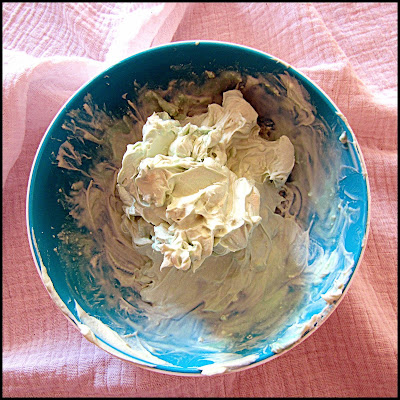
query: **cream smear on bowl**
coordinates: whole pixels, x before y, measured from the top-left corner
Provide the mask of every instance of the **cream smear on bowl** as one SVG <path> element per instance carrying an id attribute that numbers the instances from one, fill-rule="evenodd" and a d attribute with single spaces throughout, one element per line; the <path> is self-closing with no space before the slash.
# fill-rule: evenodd
<path id="1" fill-rule="evenodd" d="M 339 156 L 343 140 L 328 145 L 331 128 L 318 117 L 305 89 L 288 73 L 253 76 L 230 71 L 219 73 L 208 71 L 204 84 L 172 81 L 166 89 L 137 88 L 135 102 L 124 96 L 131 109 L 121 118 L 115 118 L 87 97 L 82 109 L 72 111 L 63 127 L 70 132 L 68 140 L 63 143 L 56 158 L 59 167 L 71 176 L 71 187 L 60 187 L 60 201 L 69 211 L 70 218 L 58 235 L 62 243 L 55 249 L 66 262 L 66 280 L 75 296 L 76 308 L 87 337 L 114 344 L 117 349 L 123 342 L 141 364 L 174 366 L 183 364 L 186 369 L 211 374 L 235 370 L 256 361 L 265 354 L 279 353 L 296 343 L 319 323 L 340 297 L 355 267 L 353 255 L 345 249 L 345 238 L 338 237 L 337 232 L 346 228 L 359 213 L 357 203 L 346 203 L 336 195 L 341 180 L 352 174 L 362 174 L 361 170 L 346 171 Z M 99 309 L 99 315 L 89 315 L 89 309 Z"/>

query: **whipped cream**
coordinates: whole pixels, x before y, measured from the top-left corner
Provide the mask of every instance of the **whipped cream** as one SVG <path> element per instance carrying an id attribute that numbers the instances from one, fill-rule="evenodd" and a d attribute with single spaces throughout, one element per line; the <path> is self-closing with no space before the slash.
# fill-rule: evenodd
<path id="1" fill-rule="evenodd" d="M 166 112 L 152 113 L 143 128 L 143 140 L 127 146 L 117 180 L 117 188 L 124 204 L 123 231 L 131 234 L 133 243 L 138 246 L 149 244 L 164 256 L 161 268 L 173 266 L 184 271 L 191 268 L 195 271 L 211 254 L 222 255 L 244 249 L 255 226 L 260 223 L 260 194 L 255 184 L 270 180 L 278 190 L 284 185 L 294 165 L 294 147 L 285 135 L 273 142 L 259 137 L 260 128 L 257 124 L 258 115 L 239 90 L 231 90 L 223 93 L 222 105 L 210 104 L 207 112 L 197 116 L 186 118 L 180 122 L 173 119 Z"/>
<path id="2" fill-rule="evenodd" d="M 56 161 L 69 177 L 71 187 L 60 187 L 60 200 L 71 214 L 59 234 L 60 244 L 56 250 L 64 260 L 66 281 L 76 302 L 74 316 L 96 336 L 116 339 L 103 325 L 116 332 L 144 363 L 153 364 L 158 359 L 196 373 L 213 374 L 237 369 L 290 348 L 320 323 L 340 299 L 354 268 L 356 255 L 346 249 L 350 241 L 344 234 L 338 238 L 337 232 L 347 232 L 359 217 L 363 199 L 353 192 L 346 194 L 351 201 L 338 198 L 337 193 L 346 179 L 362 179 L 362 167 L 347 168 L 341 165 L 342 146 L 354 153 L 352 143 L 339 140 L 343 129 L 329 126 L 318 118 L 305 90 L 294 77 L 287 74 L 252 76 L 226 71 L 210 75 L 201 86 L 173 81 L 164 89 L 139 88 L 137 92 L 122 95 L 129 106 L 122 117 L 114 117 L 91 102 L 89 94 L 82 109 L 71 111 L 63 127 L 70 132 L 67 141 L 61 145 Z M 100 315 L 91 313 L 94 309 L 102 311 Z M 331 143 L 335 134 L 338 143 Z"/>

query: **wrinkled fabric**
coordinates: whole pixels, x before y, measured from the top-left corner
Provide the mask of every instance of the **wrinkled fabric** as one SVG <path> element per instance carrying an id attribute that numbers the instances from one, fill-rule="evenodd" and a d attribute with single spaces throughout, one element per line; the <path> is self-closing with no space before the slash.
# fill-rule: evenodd
<path id="1" fill-rule="evenodd" d="M 81 396 L 190 397 L 397 397 L 397 165 L 397 3 L 54 3 L 3 3 L 3 324 L 3 397 L 77 397 Z M 329 95 L 346 117 L 357 138 L 365 159 L 371 189 L 371 214 L 369 238 L 363 259 L 348 291 L 335 312 L 308 338 L 293 349 L 272 361 L 244 371 L 212 377 L 185 377 L 168 375 L 146 370 L 112 356 L 88 342 L 62 314 L 50 298 L 39 277 L 29 249 L 25 221 L 26 193 L 30 169 L 38 146 L 47 128 L 61 107 L 80 86 L 111 65 L 137 52 L 159 45 L 175 41 L 200 39 L 234 42 L 267 52 L 287 62 L 308 76 Z"/>

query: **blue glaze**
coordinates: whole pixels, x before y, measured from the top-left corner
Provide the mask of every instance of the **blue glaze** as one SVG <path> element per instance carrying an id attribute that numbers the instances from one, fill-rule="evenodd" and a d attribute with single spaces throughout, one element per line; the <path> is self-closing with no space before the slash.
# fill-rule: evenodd
<path id="1" fill-rule="evenodd" d="M 309 321 L 312 316 L 321 312 L 326 306 L 326 302 L 319 296 L 330 288 L 340 273 L 346 268 L 349 255 L 354 262 L 354 266 L 348 276 L 347 287 L 361 258 L 367 234 L 369 214 L 369 190 L 365 167 L 355 136 L 343 118 L 339 114 L 338 109 L 320 88 L 295 69 L 272 56 L 250 48 L 221 42 L 201 42 L 190 41 L 161 46 L 139 53 L 120 62 L 102 73 L 82 87 L 65 105 L 59 112 L 48 129 L 39 147 L 32 167 L 27 196 L 27 219 L 28 231 L 34 258 L 39 270 L 41 265 L 40 257 L 45 266 L 56 291 L 74 317 L 79 320 L 73 301 L 75 297 L 68 288 L 64 269 L 60 265 L 59 255 L 54 250 L 60 244 L 57 235 L 68 214 L 58 202 L 56 190 L 63 185 L 63 171 L 57 165 L 55 160 L 60 144 L 66 140 L 67 133 L 62 127 L 69 111 L 81 108 L 86 95 L 90 93 L 95 104 L 104 105 L 116 115 L 122 116 L 127 110 L 127 103 L 121 96 L 131 89 L 135 80 L 140 84 L 153 83 L 164 85 L 177 76 L 190 78 L 191 72 L 200 73 L 206 69 L 231 69 L 250 74 L 275 72 L 280 73 L 286 72 L 298 79 L 311 95 L 311 103 L 315 106 L 318 116 L 332 128 L 332 135 L 329 139 L 329 144 L 339 150 L 341 154 L 338 189 L 335 195 L 335 204 L 355 210 L 351 215 L 351 222 L 347 225 L 341 224 L 337 232 L 337 242 L 343 241 L 346 254 L 342 254 L 337 261 L 334 272 L 329 274 L 313 285 L 308 296 L 304 301 L 299 323 Z M 175 366 L 160 365 L 155 367 L 161 370 L 182 374 L 199 374 L 201 366 L 205 365 L 204 353 L 190 354 L 186 359 L 180 354 L 154 354 Z M 324 242 L 323 226 L 326 221 L 315 220 L 310 230 L 311 244 L 310 253 L 320 246 L 329 253 L 336 248 L 335 242 Z M 252 353 L 259 354 L 255 363 L 269 359 L 275 355 L 267 344 L 261 342 L 241 355 L 246 356 Z M 338 138 L 344 131 L 348 137 L 347 143 L 341 143 Z M 169 67 L 173 65 L 187 65 L 186 69 L 177 71 Z M 93 316 L 102 317 L 101 310 L 93 310 Z M 326 315 L 333 311 L 336 304 L 332 304 Z M 311 254 L 310 264 L 318 258 Z M 38 247 L 32 244 L 34 236 Z M 133 363 L 141 361 L 132 357 Z"/>

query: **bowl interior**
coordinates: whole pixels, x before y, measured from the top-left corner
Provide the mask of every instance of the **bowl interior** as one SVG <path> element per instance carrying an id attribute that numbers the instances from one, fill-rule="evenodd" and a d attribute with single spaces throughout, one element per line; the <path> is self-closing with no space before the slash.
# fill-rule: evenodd
<path id="1" fill-rule="evenodd" d="M 299 80 L 309 94 L 317 116 L 329 126 L 319 159 L 327 179 L 318 188 L 318 195 L 311 200 L 312 207 L 319 207 L 323 203 L 326 210 L 318 214 L 310 224 L 309 231 L 311 242 L 309 263 L 320 277 L 309 286 L 309 293 L 296 311 L 297 324 L 282 325 L 273 342 L 286 349 L 313 330 L 314 326 L 331 313 L 347 287 L 361 257 L 367 234 L 369 206 L 369 194 L 365 166 L 354 134 L 336 107 L 318 87 L 293 68 L 273 57 L 245 47 L 215 42 L 196 42 L 192 41 L 161 46 L 135 55 L 117 64 L 95 78 L 77 92 L 60 111 L 49 128 L 39 148 L 32 168 L 27 200 L 27 224 L 34 257 L 39 270 L 44 266 L 58 295 L 71 314 L 80 321 L 74 301 L 76 295 L 66 283 L 68 272 L 56 251 L 60 243 L 57 233 L 61 231 L 68 214 L 59 201 L 59 188 L 71 186 L 70 176 L 62 171 L 54 161 L 60 146 L 67 139 L 67 132 L 62 127 L 70 111 L 82 108 L 86 94 L 91 94 L 94 104 L 103 105 L 115 115 L 120 116 L 127 112 L 128 106 L 123 95 L 129 91 L 135 81 L 140 85 L 146 84 L 164 87 L 173 79 L 180 78 L 190 79 L 194 73 L 200 74 L 207 70 L 236 70 L 250 75 L 271 73 L 280 74 L 286 72 Z M 207 349 L 187 350 L 192 344 L 189 333 L 179 332 L 179 340 L 183 343 L 179 352 L 153 351 L 159 359 L 166 361 L 166 365 L 153 365 L 161 370 L 176 373 L 201 373 L 201 367 L 208 363 L 203 356 Z M 265 337 L 261 337 L 247 349 L 242 349 L 237 353 L 244 357 L 255 355 L 251 360 L 252 364 L 271 358 L 278 352 Z M 98 339 L 115 350 L 116 354 L 140 364 L 151 365 L 136 357 L 103 338 Z M 91 309 L 86 305 L 85 311 L 117 330 L 112 321 L 97 308 Z M 323 248 L 323 257 L 317 248 Z"/>

